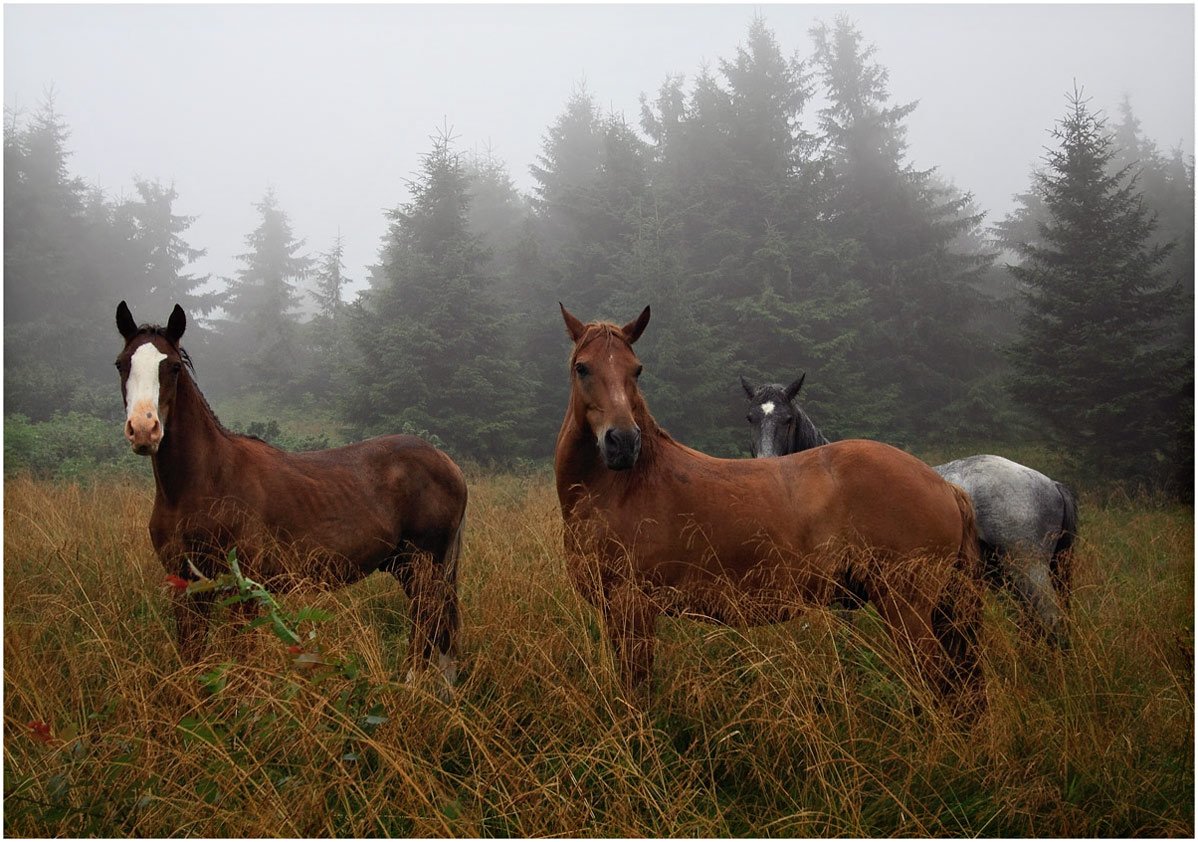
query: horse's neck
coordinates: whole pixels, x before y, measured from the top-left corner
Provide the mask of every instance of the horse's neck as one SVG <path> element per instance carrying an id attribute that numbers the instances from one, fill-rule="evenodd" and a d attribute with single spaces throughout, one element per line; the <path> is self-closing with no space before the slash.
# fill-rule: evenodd
<path id="1" fill-rule="evenodd" d="M 569 510 L 578 502 L 584 499 L 598 500 L 609 494 L 621 494 L 638 485 L 660 468 L 660 461 L 668 458 L 670 445 L 677 446 L 646 412 L 635 419 L 641 429 L 641 448 L 635 465 L 627 471 L 614 471 L 605 467 L 593 434 L 567 417 L 559 433 L 555 466 L 560 502 Z"/>
<path id="2" fill-rule="evenodd" d="M 806 414 L 800 411 L 798 423 L 795 424 L 792 440 L 792 446 L 790 452 L 794 453 L 828 444 L 829 440 L 822 434 Z"/>
<path id="3" fill-rule="evenodd" d="M 161 445 L 152 460 L 158 493 L 170 501 L 178 500 L 186 491 L 215 482 L 220 473 L 216 468 L 230 457 L 231 441 L 190 376 L 181 373 L 174 404 Z"/>

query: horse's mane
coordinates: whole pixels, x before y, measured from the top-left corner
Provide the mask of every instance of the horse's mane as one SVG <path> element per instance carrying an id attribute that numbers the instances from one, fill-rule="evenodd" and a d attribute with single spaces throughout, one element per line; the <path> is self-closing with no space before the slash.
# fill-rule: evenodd
<path id="1" fill-rule="evenodd" d="M 804 410 L 796 404 L 792 404 L 797 414 L 797 423 L 795 424 L 793 437 L 794 453 L 831 443 L 814 424 Z"/>

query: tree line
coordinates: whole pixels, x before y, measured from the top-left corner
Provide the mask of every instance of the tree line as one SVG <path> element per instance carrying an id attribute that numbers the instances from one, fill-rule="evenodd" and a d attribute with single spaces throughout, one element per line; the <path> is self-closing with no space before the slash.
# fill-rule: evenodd
<path id="1" fill-rule="evenodd" d="M 802 403 L 830 436 L 878 438 L 905 447 L 973 442 L 1044 442 L 1068 455 L 1076 477 L 1113 479 L 1190 491 L 1193 467 L 1193 156 L 1161 151 L 1142 132 L 1128 101 L 1110 126 L 1080 91 L 1067 92 L 1064 112 L 1014 212 L 988 227 L 972 196 L 910 162 L 904 124 L 916 104 L 893 102 L 873 48 L 847 17 L 813 27 L 807 55 L 787 54 L 763 19 L 754 20 L 734 54 L 690 78 L 670 76 L 641 100 L 639 119 L 600 110 L 593 93 L 580 86 L 544 133 L 529 195 L 517 190 L 503 162 L 488 154 L 464 154 L 447 130 L 434 136 L 389 223 L 368 278 L 347 278 L 341 234 L 311 252 L 271 190 L 256 205 L 258 220 L 231 279 L 197 275 L 190 267 L 205 252 L 187 241 L 191 218 L 176 214 L 174 186 L 139 178 L 132 196 L 115 200 L 70 174 L 68 124 L 49 97 L 34 115 L 5 114 L 5 423 L 38 424 L 68 411 L 106 418 L 121 411 L 113 390 L 113 308 L 124 297 L 139 318 L 163 319 L 177 301 L 193 320 L 187 336 L 202 386 L 214 403 L 253 391 L 274 404 L 335 414 L 345 438 L 405 430 L 429 436 L 457 457 L 497 465 L 550 457 L 569 388 L 558 300 L 582 317 L 624 320 L 651 303 L 654 324 L 637 350 L 646 366 L 642 384 L 657 419 L 680 440 L 711 453 L 742 456 L 747 448 L 738 378 L 789 382 L 806 370 Z M 367 283 L 351 301 L 345 292 L 352 279 Z"/>

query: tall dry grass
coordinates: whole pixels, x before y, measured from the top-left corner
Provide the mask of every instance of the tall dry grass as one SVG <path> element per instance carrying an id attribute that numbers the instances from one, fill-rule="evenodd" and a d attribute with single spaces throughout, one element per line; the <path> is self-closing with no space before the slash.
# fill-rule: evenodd
<path id="1" fill-rule="evenodd" d="M 8 835 L 372 836 L 389 835 L 541 836 L 1193 835 L 1193 510 L 1149 501 L 1084 502 L 1071 653 L 1062 655 L 1020 635 L 1015 609 L 1003 595 L 989 594 L 983 644 L 990 711 L 972 728 L 945 718 L 905 682 L 903 665 L 871 610 L 848 623 L 823 610 L 784 625 L 739 631 L 678 620 L 661 621 L 656 678 L 646 710 L 624 705 L 595 614 L 570 590 L 560 554 L 560 522 L 551 480 L 541 476 L 474 478 L 460 581 L 463 615 L 461 683 L 451 703 L 439 701 L 434 684 L 404 685 L 396 673 L 406 645 L 406 604 L 399 585 L 380 574 L 341 592 L 289 594 L 283 605 L 322 607 L 332 618 L 311 627 L 330 669 L 308 673 L 265 629 L 239 634 L 219 620 L 201 665 L 183 666 L 173 648 L 173 623 L 146 530 L 152 490 L 143 482 L 79 487 L 13 479 L 5 485 L 4 631 L 5 831 Z"/>

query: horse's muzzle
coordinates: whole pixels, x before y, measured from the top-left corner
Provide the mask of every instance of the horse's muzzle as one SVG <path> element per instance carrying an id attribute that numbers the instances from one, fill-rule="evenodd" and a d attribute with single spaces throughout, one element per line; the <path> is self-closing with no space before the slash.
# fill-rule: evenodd
<path id="1" fill-rule="evenodd" d="M 132 420 L 127 420 L 125 427 L 125 435 L 134 453 L 143 456 L 156 454 L 163 436 L 163 429 L 157 417 L 152 416 L 144 420 L 138 417 L 136 425 Z"/>
<path id="2" fill-rule="evenodd" d="M 639 428 L 635 427 L 627 429 L 608 429 L 604 436 L 601 449 L 606 467 L 612 470 L 627 470 L 632 468 L 638 458 L 641 444 L 641 434 Z"/>

